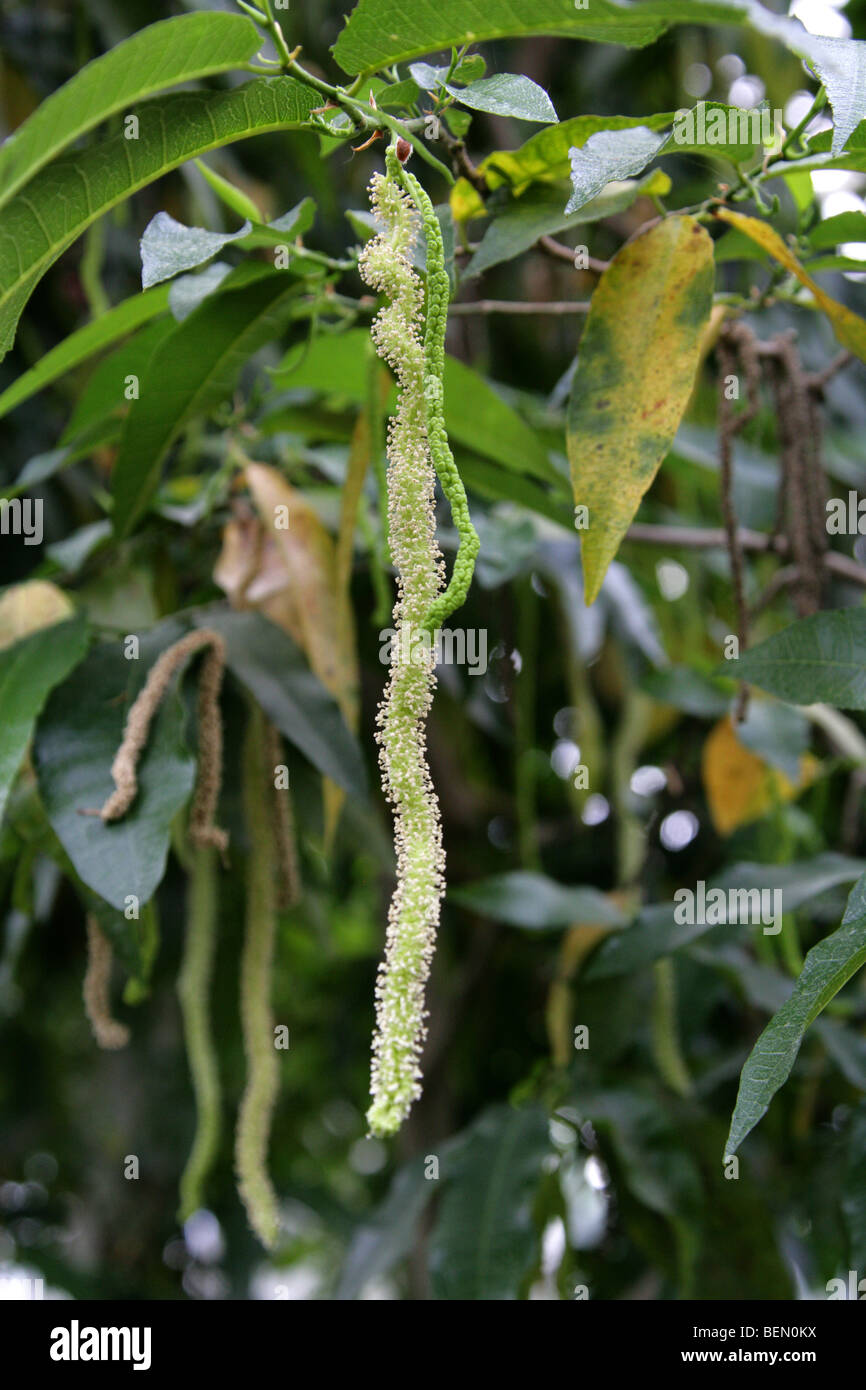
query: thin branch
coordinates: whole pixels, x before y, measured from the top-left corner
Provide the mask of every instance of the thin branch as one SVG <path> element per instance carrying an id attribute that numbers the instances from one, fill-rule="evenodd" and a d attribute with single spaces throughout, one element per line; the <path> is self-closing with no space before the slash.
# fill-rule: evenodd
<path id="1" fill-rule="evenodd" d="M 722 528 L 687 527 L 634 523 L 627 532 L 627 539 L 650 544 L 680 546 L 691 549 L 725 549 L 727 544 L 726 531 Z M 758 552 L 773 551 L 782 554 L 787 552 L 787 545 L 783 538 L 775 538 L 769 534 L 740 527 L 737 531 L 737 538 L 742 550 Z"/>
<path id="2" fill-rule="evenodd" d="M 654 545 L 692 549 L 725 549 L 727 544 L 725 529 L 674 526 L 634 523 L 625 535 L 627 540 Z M 786 539 L 740 527 L 737 533 L 739 545 L 743 551 L 771 553 L 783 556 L 788 555 L 789 549 Z M 822 557 L 823 564 L 841 578 L 866 588 L 866 569 L 852 558 L 836 551 L 827 551 Z"/>
<path id="3" fill-rule="evenodd" d="M 574 301 L 556 302 L 532 302 L 489 300 L 478 301 L 450 305 L 449 313 L 454 315 L 495 314 L 532 315 L 537 314 L 559 316 L 588 313 L 590 308 L 589 302 Z"/>
<path id="4" fill-rule="evenodd" d="M 571 248 L 557 241 L 551 236 L 541 236 L 536 244 L 537 248 L 553 258 L 568 262 L 574 266 L 575 248 Z M 609 268 L 610 262 L 587 256 L 586 268 L 599 274 L 603 273 Z"/>

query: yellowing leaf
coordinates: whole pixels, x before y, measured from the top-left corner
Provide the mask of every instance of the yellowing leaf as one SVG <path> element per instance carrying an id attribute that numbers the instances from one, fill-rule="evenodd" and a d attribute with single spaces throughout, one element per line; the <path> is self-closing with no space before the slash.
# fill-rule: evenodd
<path id="1" fill-rule="evenodd" d="M 769 766 L 764 760 L 743 745 L 737 737 L 730 717 L 726 716 L 714 726 L 705 742 L 702 755 L 702 778 L 712 821 L 719 834 L 727 836 L 740 826 L 759 818 L 777 802 L 791 800 L 813 779 L 818 763 L 811 754 L 804 754 L 800 760 L 800 775 L 796 783 L 792 783 L 782 772 Z"/>
<path id="2" fill-rule="evenodd" d="M 597 284 L 581 342 L 568 412 L 567 443 L 575 503 L 588 508 L 588 527 L 580 528 L 586 604 L 595 600 L 608 568 L 673 439 L 689 399 L 712 306 L 713 278 L 713 244 L 707 232 L 690 216 L 667 217 L 621 249 Z"/>
<path id="3" fill-rule="evenodd" d="M 808 274 L 776 231 L 767 223 L 720 206 L 716 211 L 716 216 L 729 223 L 765 250 L 811 291 L 818 305 L 829 318 L 835 334 L 841 344 L 860 359 L 866 362 L 866 321 L 823 291 Z"/>
<path id="4" fill-rule="evenodd" d="M 450 206 L 452 215 L 456 224 L 462 224 L 474 218 L 483 217 L 487 215 L 483 199 L 478 191 L 464 176 L 457 180 L 450 193 Z"/>
<path id="5" fill-rule="evenodd" d="M 0 598 L 0 649 L 5 648 L 40 629 L 51 626 L 68 618 L 74 613 L 74 606 L 68 597 L 52 583 L 42 580 L 32 580 L 10 587 Z"/>
<path id="6" fill-rule="evenodd" d="M 492 191 L 506 183 L 518 197 L 534 182 L 551 183 L 568 178 L 571 166 L 569 152 L 571 148 L 582 148 L 591 137 L 601 131 L 626 130 L 641 126 L 657 131 L 673 124 L 676 113 L 669 112 L 643 118 L 633 117 L 582 115 L 545 128 L 515 150 L 494 152 L 485 158 L 478 168 Z"/>

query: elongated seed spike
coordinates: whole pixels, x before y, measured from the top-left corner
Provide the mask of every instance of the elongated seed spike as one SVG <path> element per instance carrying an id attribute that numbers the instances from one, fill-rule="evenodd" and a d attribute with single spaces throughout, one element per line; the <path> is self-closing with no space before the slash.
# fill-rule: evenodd
<path id="1" fill-rule="evenodd" d="M 179 1221 L 184 1222 L 204 1204 L 205 1184 L 214 1163 L 219 1146 L 221 1094 L 216 1052 L 211 1025 L 209 998 L 213 969 L 217 907 L 216 857 L 212 846 L 195 849 L 189 882 L 184 951 L 178 986 L 186 1047 L 196 1103 L 196 1128 L 193 1144 L 180 1184 Z"/>
<path id="2" fill-rule="evenodd" d="M 276 852 L 271 801 L 268 792 L 272 780 L 266 765 L 265 720 L 257 707 L 252 712 L 244 747 L 243 791 L 244 813 L 251 844 L 247 862 L 246 917 L 240 984 L 241 1019 L 248 1077 L 237 1119 L 235 1158 L 239 1192 L 252 1228 L 266 1248 L 273 1248 L 279 1232 L 279 1211 L 277 1198 L 268 1174 L 267 1161 L 272 1115 L 278 1092 L 279 1074 L 275 1050 L 271 1001 L 271 984 L 276 928 Z"/>
<path id="3" fill-rule="evenodd" d="M 424 385 L 426 429 L 429 449 L 445 495 L 449 503 L 459 540 L 451 576 L 446 589 L 433 603 L 425 619 L 424 628 L 432 634 L 465 601 L 472 579 L 480 542 L 470 517 L 466 493 L 449 445 L 444 416 L 444 397 L 445 339 L 450 286 L 444 260 L 444 247 L 440 224 L 430 199 L 416 177 L 405 168 L 400 167 L 399 174 L 402 184 L 412 198 L 422 217 L 427 252 L 426 273 L 426 309 L 424 343 L 425 370 Z"/>
<path id="4" fill-rule="evenodd" d="M 370 188 L 372 209 L 385 230 L 365 247 L 359 267 L 364 280 L 389 300 L 373 322 L 372 335 L 378 351 L 394 370 L 399 384 L 398 408 L 387 433 L 389 543 L 398 578 L 391 674 L 377 719 L 383 786 L 394 813 L 398 879 L 390 907 L 384 959 L 378 972 L 368 1124 L 373 1135 L 388 1136 L 398 1129 L 421 1092 L 420 1056 L 426 1031 L 425 988 L 433 954 L 444 882 L 444 862 L 438 804 L 427 767 L 425 726 L 435 686 L 432 644 L 412 642 L 421 631 L 443 581 L 443 564 L 435 537 L 434 472 L 428 441 L 424 351 L 419 333 L 424 292 L 410 262 L 419 224 L 417 211 L 399 182 L 399 163 L 392 149 L 387 156 L 387 176 L 375 175 Z"/>

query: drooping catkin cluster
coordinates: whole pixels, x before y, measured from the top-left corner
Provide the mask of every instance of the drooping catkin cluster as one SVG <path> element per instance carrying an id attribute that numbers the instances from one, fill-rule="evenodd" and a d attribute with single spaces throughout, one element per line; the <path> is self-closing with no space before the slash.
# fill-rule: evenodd
<path id="1" fill-rule="evenodd" d="M 108 1050 L 119 1050 L 129 1043 L 129 1029 L 112 1016 L 110 1001 L 110 983 L 113 954 L 111 943 L 103 932 L 95 916 L 88 913 L 86 921 L 88 952 L 88 959 L 83 988 L 83 996 L 86 1015 L 90 1022 L 95 1039 L 99 1047 Z"/>
<path id="2" fill-rule="evenodd" d="M 219 697 L 225 664 L 225 643 L 220 633 L 210 629 L 200 629 L 189 633 L 164 651 L 151 668 L 144 686 L 129 711 L 122 741 L 111 768 L 116 790 L 107 798 L 99 814 L 105 823 L 123 818 L 137 795 L 137 767 L 146 743 L 152 721 L 175 673 L 191 655 L 205 647 L 209 648 L 200 675 L 198 708 L 199 750 L 197 780 L 190 821 L 190 839 L 198 846 L 212 845 L 224 853 L 228 842 L 227 834 L 213 824 L 222 776 L 222 731 L 219 708 Z"/>
<path id="3" fill-rule="evenodd" d="M 393 644 L 390 677 L 377 718 L 383 785 L 394 812 L 398 880 L 390 907 L 384 960 L 379 967 L 376 990 L 377 1023 L 373 1043 L 370 1107 L 367 1116 L 371 1132 L 382 1137 L 396 1132 L 421 1092 L 420 1054 L 425 1034 L 425 989 L 434 949 L 444 878 L 444 860 L 438 804 L 427 765 L 425 725 L 435 686 L 433 644 L 413 644 L 411 637 L 423 628 L 441 586 L 444 569 L 435 536 L 434 471 L 428 439 L 425 391 L 425 357 L 419 330 L 423 299 L 421 282 L 409 263 L 420 223 L 414 204 L 399 185 L 395 157 L 389 152 L 388 175 L 375 174 L 370 187 L 371 205 L 385 229 L 364 248 L 359 267 L 364 280 L 389 300 L 374 320 L 372 335 L 378 351 L 396 373 L 400 400 L 388 434 L 388 507 L 389 543 L 399 582 L 394 614 L 397 639 Z"/>
<path id="4" fill-rule="evenodd" d="M 238 1115 L 235 1145 L 235 1161 L 239 1192 L 253 1230 L 268 1249 L 274 1246 L 279 1230 L 278 1200 L 268 1174 L 267 1159 L 272 1115 L 278 1092 L 279 1080 L 271 1006 L 271 981 L 276 931 L 277 842 L 272 797 L 267 794 L 271 786 L 272 770 L 268 762 L 268 738 L 264 716 L 257 707 L 252 710 L 244 746 L 243 769 L 243 802 L 250 843 L 247 871 L 245 933 L 241 964 L 240 1001 L 244 1048 L 247 1061 L 247 1082 Z"/>

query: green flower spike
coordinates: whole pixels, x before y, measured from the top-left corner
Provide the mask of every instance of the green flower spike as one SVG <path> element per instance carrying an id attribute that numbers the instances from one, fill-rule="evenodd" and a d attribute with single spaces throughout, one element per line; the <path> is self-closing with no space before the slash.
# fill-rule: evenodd
<path id="1" fill-rule="evenodd" d="M 398 878 L 389 913 L 385 958 L 380 966 L 376 990 L 377 1025 L 373 1046 L 369 1124 L 372 1134 L 385 1137 L 397 1131 L 421 1091 L 419 1058 L 425 1034 L 424 992 L 432 958 L 444 884 L 444 862 L 438 804 L 427 767 L 425 725 L 435 686 L 433 644 L 411 641 L 423 627 L 443 580 L 443 565 L 435 535 L 434 493 L 435 477 L 427 441 L 424 355 L 419 329 L 423 297 L 420 282 L 409 261 L 420 223 L 414 205 L 394 177 L 376 174 L 371 183 L 371 204 L 385 231 L 367 244 L 359 263 L 363 279 L 390 301 L 376 316 L 371 333 L 378 352 L 394 370 L 399 384 L 399 404 L 388 433 L 388 497 L 389 543 L 399 582 L 394 618 L 397 631 L 388 686 L 378 714 L 378 739 L 385 794 L 394 807 Z"/>
<path id="2" fill-rule="evenodd" d="M 398 176 L 421 214 L 427 250 L 425 335 L 424 339 L 426 426 L 429 449 L 458 532 L 459 542 L 451 578 L 446 589 L 432 605 L 425 622 L 428 631 L 433 632 L 465 601 L 472 579 L 480 542 L 470 518 L 466 493 L 449 445 L 444 420 L 444 394 L 445 338 L 450 290 L 450 284 L 444 261 L 444 248 L 440 224 L 428 195 L 416 178 L 389 152 L 388 170 L 392 177 Z"/>

